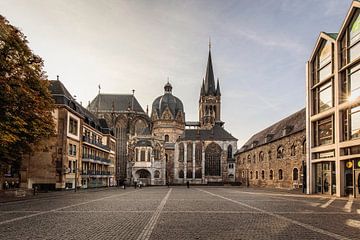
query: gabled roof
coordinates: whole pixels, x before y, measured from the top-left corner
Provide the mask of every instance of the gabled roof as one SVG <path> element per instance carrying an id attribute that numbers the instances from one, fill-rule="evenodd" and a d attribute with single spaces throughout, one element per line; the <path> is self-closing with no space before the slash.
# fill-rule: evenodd
<path id="1" fill-rule="evenodd" d="M 84 118 L 84 122 L 94 128 L 103 133 L 108 134 L 113 134 L 107 124 L 106 120 L 104 119 L 100 119 L 98 118 L 93 114 L 76 101 L 65 87 L 61 81 L 57 80 L 50 80 L 49 89 L 55 102 L 55 104 L 64 105 L 70 108 L 77 113 L 83 118 Z"/>
<path id="2" fill-rule="evenodd" d="M 185 129 L 185 130 L 183 134 L 179 139 L 180 141 L 191 140 L 212 140 L 216 141 L 217 140 L 221 141 L 223 140 L 236 141 L 238 140 L 234 137 L 222 127 L 218 125 L 216 125 L 211 129 Z"/>
<path id="3" fill-rule="evenodd" d="M 123 112 L 131 110 L 132 106 L 132 100 L 133 102 L 133 110 L 136 112 L 145 113 L 141 106 L 137 100 L 136 97 L 130 94 L 98 94 L 92 101 L 88 107 L 89 110 L 93 112 L 99 111 L 112 112 L 112 111 L 117 112 Z"/>
<path id="4" fill-rule="evenodd" d="M 356 8 L 360 8 L 360 1 L 354 0 L 351 4 L 346 16 L 343 22 L 339 31 L 338 37 L 341 37 L 344 33 L 346 28 L 350 22 L 352 17 L 355 12 Z"/>
<path id="5" fill-rule="evenodd" d="M 337 35 L 337 33 L 330 33 L 320 32 L 320 33 L 316 41 L 316 43 L 312 52 L 310 56 L 309 61 L 312 61 L 314 58 L 317 52 L 322 45 L 323 40 L 327 40 L 333 42 L 335 42 Z"/>
<path id="6" fill-rule="evenodd" d="M 267 128 L 257 133 L 250 138 L 237 152 L 238 153 L 244 152 L 260 146 L 277 140 L 283 137 L 288 136 L 295 133 L 306 129 L 306 109 L 304 108 L 299 111 L 274 124 Z M 287 134 L 283 135 L 285 128 Z M 265 140 L 267 137 L 267 141 Z"/>
<path id="7" fill-rule="evenodd" d="M 336 40 L 336 39 L 338 35 L 338 33 L 328 33 L 324 32 L 324 34 L 325 34 L 332 38 L 332 39 Z"/>
<path id="8" fill-rule="evenodd" d="M 214 76 L 212 62 L 211 56 L 211 52 L 209 48 L 209 52 L 207 65 L 205 77 L 205 95 L 213 95 L 213 97 L 216 93 Z"/>

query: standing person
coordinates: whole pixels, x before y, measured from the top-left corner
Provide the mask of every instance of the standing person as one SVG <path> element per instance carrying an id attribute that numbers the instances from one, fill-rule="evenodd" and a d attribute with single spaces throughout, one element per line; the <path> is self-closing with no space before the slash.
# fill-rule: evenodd
<path id="1" fill-rule="evenodd" d="M 187 183 L 187 188 L 191 187 L 190 186 L 190 184 L 188 180 L 187 182 L 186 185 Z"/>
<path id="2" fill-rule="evenodd" d="M 137 186 L 137 181 L 134 181 L 134 187 L 136 190 Z"/>
<path id="3" fill-rule="evenodd" d="M 168 189 L 170 186 L 170 185 L 169 181 L 166 182 Z"/>

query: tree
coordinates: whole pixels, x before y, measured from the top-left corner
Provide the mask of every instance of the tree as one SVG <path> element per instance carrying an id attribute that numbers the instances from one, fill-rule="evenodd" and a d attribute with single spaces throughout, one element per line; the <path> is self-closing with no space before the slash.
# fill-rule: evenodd
<path id="1" fill-rule="evenodd" d="M 52 114 L 54 107 L 54 103 L 48 88 L 49 83 L 46 78 L 43 68 L 43 62 L 41 58 L 33 53 L 28 46 L 26 38 L 23 33 L 9 23 L 4 17 L 0 15 L 0 175 L 5 166 L 10 165 L 19 166 L 22 156 L 31 152 L 32 148 L 42 139 L 49 137 L 54 133 L 54 124 Z"/>

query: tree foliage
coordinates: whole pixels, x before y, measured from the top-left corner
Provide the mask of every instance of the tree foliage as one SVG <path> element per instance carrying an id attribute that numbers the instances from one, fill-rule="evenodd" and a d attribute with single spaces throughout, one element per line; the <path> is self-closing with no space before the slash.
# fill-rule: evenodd
<path id="1" fill-rule="evenodd" d="M 48 137 L 54 133 L 54 127 L 53 118 L 51 112 L 54 107 L 53 101 L 48 88 L 48 83 L 43 69 L 43 62 L 41 58 L 33 53 L 28 46 L 26 38 L 23 33 L 9 23 L 4 17 L 0 15 L 0 167 L 6 164 L 12 164 L 18 162 L 23 154 L 29 153 L 34 145 L 41 139 Z"/>

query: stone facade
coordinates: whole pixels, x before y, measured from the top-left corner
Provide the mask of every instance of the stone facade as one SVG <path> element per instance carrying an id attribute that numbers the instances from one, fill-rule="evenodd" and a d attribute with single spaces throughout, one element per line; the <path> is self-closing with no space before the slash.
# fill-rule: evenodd
<path id="1" fill-rule="evenodd" d="M 305 110 L 302 110 L 279 122 L 253 136 L 235 155 L 237 168 L 236 169 L 236 180 L 251 186 L 265 187 L 284 188 L 288 189 L 299 188 L 303 186 L 303 168 L 306 158 L 305 124 Z"/>

